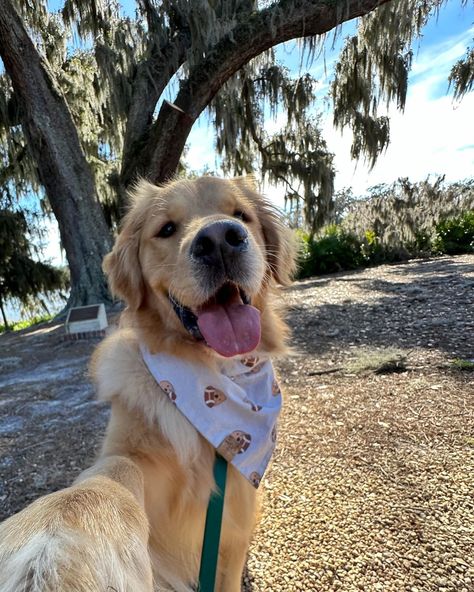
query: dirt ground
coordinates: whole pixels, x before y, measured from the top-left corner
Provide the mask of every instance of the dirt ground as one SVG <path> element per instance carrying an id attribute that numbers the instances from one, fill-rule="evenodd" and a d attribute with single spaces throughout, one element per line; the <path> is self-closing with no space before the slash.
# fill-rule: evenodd
<path id="1" fill-rule="evenodd" d="M 474 360 L 474 255 L 410 262 L 300 281 L 284 293 L 293 336 L 294 354 L 276 363 L 286 397 L 275 458 L 263 484 L 263 513 L 248 560 L 244 591 L 301 591 L 474 592 L 474 374 L 468 363 L 460 369 L 459 360 Z M 87 363 L 95 341 L 67 342 L 59 325 L 47 325 L 38 329 L 0 336 L 0 520 L 17 511 L 38 496 L 65 486 L 95 458 L 108 414 L 107 406 L 97 403 L 87 376 Z"/>

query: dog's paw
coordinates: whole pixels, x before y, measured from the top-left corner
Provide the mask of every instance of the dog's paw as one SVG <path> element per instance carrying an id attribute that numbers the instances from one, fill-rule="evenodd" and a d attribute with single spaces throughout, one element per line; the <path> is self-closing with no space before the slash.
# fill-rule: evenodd
<path id="1" fill-rule="evenodd" d="M 151 570 L 147 547 L 147 525 L 141 514 L 141 510 L 131 494 L 122 490 L 119 496 L 105 493 L 103 487 L 88 487 L 86 483 L 42 498 L 0 525 L 0 591 L 5 592 L 113 592 L 151 592 L 153 588 Z M 117 485 L 110 482 L 110 488 L 115 489 Z"/>

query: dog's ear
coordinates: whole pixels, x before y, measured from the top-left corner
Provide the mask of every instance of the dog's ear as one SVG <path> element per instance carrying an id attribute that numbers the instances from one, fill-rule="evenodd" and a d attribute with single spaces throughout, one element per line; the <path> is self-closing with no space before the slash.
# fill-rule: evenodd
<path id="1" fill-rule="evenodd" d="M 267 254 L 267 260 L 272 274 L 275 280 L 281 285 L 286 286 L 290 284 L 297 270 L 297 255 L 296 238 L 294 232 L 282 223 L 280 215 L 274 206 L 260 196 L 257 202 L 257 211 L 263 232 Z"/>
<path id="2" fill-rule="evenodd" d="M 124 299 L 132 310 L 138 310 L 143 302 L 145 294 L 145 287 L 139 259 L 139 252 L 140 234 L 146 217 L 147 207 L 151 199 L 159 189 L 155 186 L 143 180 L 138 182 L 129 195 L 130 199 L 130 209 L 123 219 L 120 232 L 117 238 L 112 251 L 104 258 L 103 269 L 108 278 L 110 288 L 112 293 Z"/>
<path id="3" fill-rule="evenodd" d="M 283 224 L 280 214 L 275 206 L 257 192 L 256 183 L 253 175 L 234 179 L 235 184 L 252 203 L 257 213 L 264 236 L 267 260 L 272 275 L 279 284 L 286 286 L 290 284 L 297 269 L 297 246 L 295 234 L 292 230 Z"/>

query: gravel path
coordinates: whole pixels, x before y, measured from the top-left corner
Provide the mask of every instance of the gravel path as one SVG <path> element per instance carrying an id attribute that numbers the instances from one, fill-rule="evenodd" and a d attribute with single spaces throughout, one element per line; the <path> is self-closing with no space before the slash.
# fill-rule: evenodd
<path id="1" fill-rule="evenodd" d="M 474 256 L 381 267 L 302 282 L 286 293 L 298 354 L 278 365 L 285 386 L 286 406 L 281 423 L 278 450 L 265 486 L 263 517 L 249 558 L 246 590 L 270 591 L 473 592 L 474 584 L 474 373 L 453 368 L 452 359 L 474 359 Z M 407 359 L 391 373 L 362 372 L 358 361 L 403 357 Z"/>
<path id="2" fill-rule="evenodd" d="M 459 256 L 332 275 L 295 284 L 285 294 L 294 335 L 294 354 L 277 364 L 286 397 L 275 458 L 264 481 L 262 518 L 249 556 L 244 590 L 258 592 L 300 591 L 474 592 L 474 391 L 472 371 L 459 369 L 453 361 L 474 359 L 474 256 Z M 20 509 L 37 496 L 68 484 L 81 468 L 78 458 L 88 464 L 98 448 L 96 433 L 107 421 L 107 408 L 96 403 L 86 379 L 86 362 L 94 343 L 64 343 L 61 328 L 55 327 L 0 337 L 0 519 Z"/>

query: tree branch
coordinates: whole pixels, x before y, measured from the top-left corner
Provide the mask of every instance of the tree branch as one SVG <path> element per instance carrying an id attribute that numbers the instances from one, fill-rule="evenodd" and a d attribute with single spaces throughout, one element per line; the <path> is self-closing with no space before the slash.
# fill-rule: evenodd
<path id="1" fill-rule="evenodd" d="M 138 66 L 132 94 L 131 104 L 128 115 L 124 143 L 121 178 L 124 185 L 128 185 L 134 172 L 134 156 L 141 151 L 147 140 L 147 136 L 153 121 L 153 114 L 159 99 L 172 77 L 184 62 L 186 57 L 186 52 L 190 43 L 190 32 L 184 29 L 171 40 L 159 47 L 155 44 L 152 48 L 149 58 Z"/>
<path id="2" fill-rule="evenodd" d="M 164 158 L 172 145 L 174 155 L 181 154 L 193 124 L 224 83 L 253 58 L 275 45 L 293 39 L 324 34 L 344 22 L 368 13 L 389 0 L 281 0 L 277 4 L 253 14 L 235 26 L 233 30 L 208 51 L 203 61 L 191 69 L 188 79 L 183 82 L 174 104 L 188 116 L 185 123 L 183 118 L 173 127 L 166 119 L 168 115 L 166 107 L 161 109 L 157 119 L 150 130 L 147 142 L 140 151 L 134 154 L 128 165 L 129 171 L 127 182 L 133 179 L 130 173 L 144 175 L 154 182 L 163 182 L 175 173 L 179 159 Z"/>

